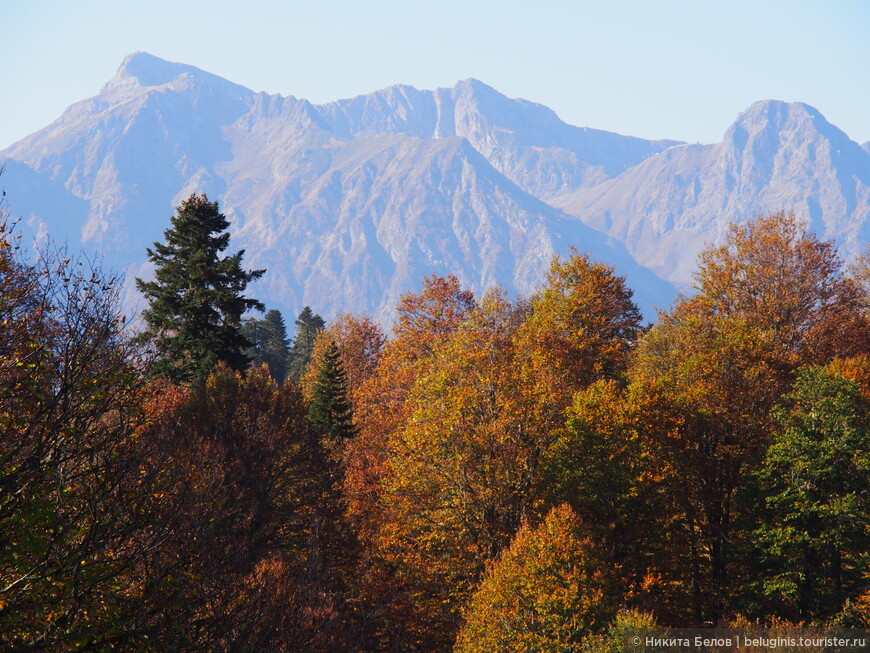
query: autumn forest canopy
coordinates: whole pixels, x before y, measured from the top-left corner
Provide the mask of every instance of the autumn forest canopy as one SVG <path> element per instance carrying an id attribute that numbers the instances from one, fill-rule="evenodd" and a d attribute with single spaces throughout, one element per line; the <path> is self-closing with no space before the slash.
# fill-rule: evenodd
<path id="1" fill-rule="evenodd" d="M 366 316 L 344 314 L 327 323 L 306 306 L 290 340 L 281 314 L 247 295 L 247 284 L 269 272 L 244 269 L 243 252 L 230 254 L 229 224 L 212 201 L 193 195 L 180 206 L 163 242 L 148 250 L 156 278 L 136 283 L 148 302 L 143 327 L 133 334 L 119 313 L 119 281 L 87 260 L 54 249 L 27 256 L 7 221 L 0 240 L 0 645 L 4 650 L 243 651 L 618 651 L 617 632 L 631 626 L 721 626 L 738 623 L 870 626 L 870 254 L 846 268 L 831 243 L 818 240 L 795 215 L 779 213 L 732 225 L 722 244 L 708 248 L 699 258 L 693 291 L 645 326 L 623 277 L 575 249 L 554 260 L 538 292 L 513 299 L 496 287 L 477 297 L 452 276 L 427 276 L 420 291 L 402 296 L 390 333 Z"/>

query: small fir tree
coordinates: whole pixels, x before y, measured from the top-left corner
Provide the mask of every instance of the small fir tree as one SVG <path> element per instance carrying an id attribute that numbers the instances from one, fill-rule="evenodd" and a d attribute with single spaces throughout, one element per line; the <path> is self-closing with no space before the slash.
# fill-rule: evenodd
<path id="1" fill-rule="evenodd" d="M 262 276 L 265 270 L 246 271 L 242 267 L 243 250 L 231 256 L 221 257 L 221 253 L 228 248 L 230 235 L 225 231 L 229 224 L 215 202 L 211 202 L 204 195 L 192 195 L 178 207 L 170 229 L 164 231 L 166 243 L 154 242 L 154 249 L 148 249 L 149 260 L 156 265 L 155 281 L 136 280 L 137 287 L 150 302 L 143 314 L 147 327 L 139 339 L 153 343 L 159 357 L 154 369 L 157 374 L 182 383 L 202 383 L 218 362 L 223 362 L 236 370 L 243 370 L 249 365 L 249 357 L 243 352 L 250 344 L 241 333 L 241 316 L 247 310 L 254 308 L 263 310 L 262 302 L 243 296 L 248 283 Z"/>
<path id="2" fill-rule="evenodd" d="M 353 581 L 348 572 L 357 565 L 358 545 L 354 532 L 346 518 L 346 506 L 342 494 L 345 475 L 345 444 L 358 433 L 353 424 L 351 405 L 347 395 L 347 383 L 338 348 L 333 340 L 330 345 L 320 367 L 309 406 L 307 418 L 312 431 L 320 440 L 323 458 L 312 459 L 312 466 L 321 472 L 315 519 L 311 526 L 312 548 L 317 554 L 310 562 L 310 569 L 318 569 L 327 586 L 340 594 L 346 594 Z"/>
<path id="3" fill-rule="evenodd" d="M 251 367 L 255 368 L 259 368 L 265 361 L 263 353 L 263 349 L 266 337 L 265 326 L 265 321 L 255 317 L 248 317 L 243 320 L 240 330 L 242 334 L 250 345 L 243 351 L 249 359 Z"/>
<path id="4" fill-rule="evenodd" d="M 322 362 L 313 391 L 308 416 L 309 421 L 314 429 L 324 435 L 331 444 L 339 445 L 356 435 L 356 430 L 353 424 L 351 405 L 347 395 L 347 379 L 340 358 L 339 351 L 335 343 L 331 342 Z"/>

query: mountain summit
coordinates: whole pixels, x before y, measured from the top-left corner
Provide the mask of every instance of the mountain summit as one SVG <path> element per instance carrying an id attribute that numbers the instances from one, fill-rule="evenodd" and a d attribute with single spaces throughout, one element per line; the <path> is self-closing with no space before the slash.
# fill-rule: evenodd
<path id="1" fill-rule="evenodd" d="M 551 203 L 625 243 L 637 260 L 673 282 L 684 285 L 690 281 L 697 254 L 708 243 L 718 241 L 731 221 L 740 221 L 781 209 L 801 215 L 819 236 L 835 240 L 846 255 L 858 254 L 870 241 L 870 155 L 809 105 L 770 100 L 755 103 L 742 113 L 725 133 L 722 143 L 711 145 L 679 145 L 650 158 L 622 175 L 593 188 L 580 190 L 558 197 Z"/>
<path id="2" fill-rule="evenodd" d="M 197 85 L 210 88 L 217 93 L 222 93 L 239 98 L 248 97 L 254 93 L 248 89 L 190 65 L 170 62 L 154 56 L 146 52 L 136 52 L 125 57 L 114 76 L 102 89 L 99 96 L 105 98 L 119 98 L 126 94 L 132 96 L 140 94 L 156 87 L 168 87 L 173 90 L 181 90 L 186 86 Z"/>
<path id="3" fill-rule="evenodd" d="M 107 264 L 127 270 L 129 277 L 146 275 L 144 248 L 160 238 L 177 203 L 196 191 L 218 200 L 232 224 L 234 245 L 247 249 L 246 261 L 269 272 L 251 293 L 292 316 L 305 304 L 328 317 L 343 311 L 367 312 L 389 321 L 400 293 L 418 288 L 424 274 L 453 273 L 478 293 L 497 282 L 513 293 L 529 293 L 541 283 L 550 258 L 573 244 L 626 275 L 648 317 L 671 302 L 675 284 L 687 284 L 700 246 L 719 237 L 728 221 L 782 208 L 806 215 L 819 232 L 856 251 L 867 239 L 869 154 L 807 105 L 758 102 L 739 117 L 719 145 L 688 145 L 675 141 L 652 141 L 566 124 L 547 106 L 507 97 L 476 79 L 461 81 L 451 88 L 420 90 L 404 84 L 319 106 L 295 97 L 257 93 L 194 67 L 170 62 L 142 52 L 129 55 L 98 95 L 71 106 L 58 120 L 0 153 L 8 168 L 3 180 L 14 208 L 40 234 L 49 233 L 103 253 Z"/>
<path id="4" fill-rule="evenodd" d="M 145 52 L 139 51 L 131 54 L 124 58 L 116 74 L 103 89 L 103 93 L 115 87 L 127 85 L 130 80 L 141 87 L 152 87 L 167 84 L 184 74 L 207 76 L 219 80 L 221 79 L 192 66 L 184 64 L 169 62 Z"/>

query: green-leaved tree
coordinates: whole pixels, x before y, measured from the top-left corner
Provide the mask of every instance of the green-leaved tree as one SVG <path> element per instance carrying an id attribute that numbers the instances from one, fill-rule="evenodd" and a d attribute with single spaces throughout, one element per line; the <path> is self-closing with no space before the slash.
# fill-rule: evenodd
<path id="1" fill-rule="evenodd" d="M 753 533 L 768 568 L 760 587 L 782 615 L 795 621 L 829 617 L 841 610 L 847 599 L 854 599 L 866 590 L 870 542 L 870 403 L 856 384 L 819 367 L 801 368 L 794 386 L 774 415 L 781 427 L 774 436 L 762 465 L 757 473 L 765 499 L 765 523 Z"/>

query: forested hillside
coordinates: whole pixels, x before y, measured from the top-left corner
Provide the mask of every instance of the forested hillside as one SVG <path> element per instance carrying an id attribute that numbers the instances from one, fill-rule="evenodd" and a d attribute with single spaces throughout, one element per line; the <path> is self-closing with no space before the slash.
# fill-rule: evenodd
<path id="1" fill-rule="evenodd" d="M 118 282 L 110 273 L 60 251 L 27 258 L 7 222 L 0 241 L 0 644 L 5 650 L 242 651 L 610 651 L 619 627 L 655 625 L 802 624 L 870 627 L 870 258 L 846 269 L 832 244 L 818 239 L 793 215 L 778 213 L 731 226 L 722 244 L 705 250 L 697 262 L 694 289 L 646 327 L 624 277 L 577 249 L 552 260 L 543 286 L 520 300 L 495 287 L 476 296 L 452 276 L 428 276 L 419 291 L 402 295 L 390 333 L 365 315 L 345 314 L 325 324 L 314 306 L 300 314 L 292 344 L 277 310 L 241 323 L 228 305 L 260 271 L 243 272 L 241 254 L 219 258 L 229 237 L 214 236 L 214 255 L 235 295 L 212 300 L 215 314 L 191 308 L 201 296 L 190 273 L 176 287 L 178 302 L 147 283 L 150 296 L 172 304 L 150 314 L 149 329 L 134 339 L 119 312 Z M 182 206 L 208 211 L 215 234 L 226 228 L 213 205 L 193 197 Z M 206 357 L 198 337 L 223 319 Z M 199 323 L 200 332 L 164 317 L 173 311 Z M 154 260 L 178 255 L 156 246 Z"/>

